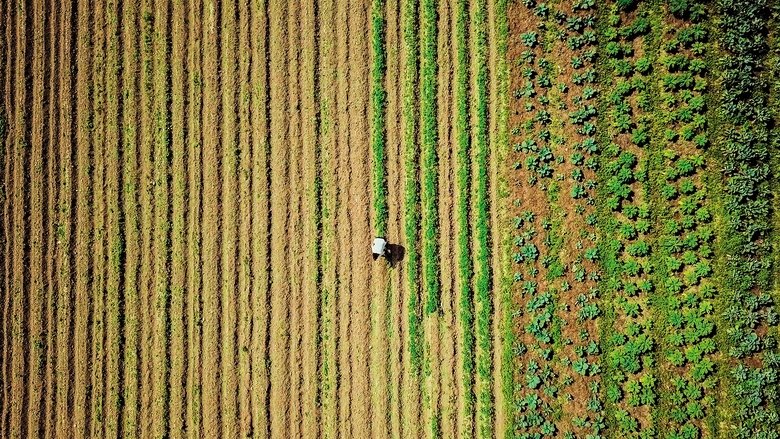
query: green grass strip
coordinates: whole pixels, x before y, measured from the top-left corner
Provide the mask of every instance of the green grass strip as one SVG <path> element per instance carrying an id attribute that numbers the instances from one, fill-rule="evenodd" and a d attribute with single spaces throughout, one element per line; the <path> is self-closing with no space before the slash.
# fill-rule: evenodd
<path id="1" fill-rule="evenodd" d="M 373 156 L 373 189 L 376 232 L 378 236 L 386 236 L 387 232 L 388 213 L 387 192 L 386 153 L 385 149 L 386 145 L 385 114 L 387 93 L 384 86 L 386 70 L 385 34 L 386 26 L 384 14 L 385 0 L 372 0 L 372 29 L 371 27 L 372 55 L 373 62 L 371 74 L 372 84 L 371 92 L 372 120 L 371 137 Z"/>
<path id="2" fill-rule="evenodd" d="M 404 4 L 403 41 L 406 58 L 403 82 L 404 157 L 405 167 L 405 204 L 404 227 L 407 247 L 406 253 L 407 282 L 409 294 L 408 308 L 409 330 L 409 345 L 412 374 L 418 375 L 422 370 L 423 341 L 421 320 L 419 272 L 418 234 L 420 218 L 419 205 L 420 201 L 418 177 L 419 171 L 419 153 L 417 137 L 416 107 L 418 70 L 418 43 L 417 0 L 409 0 Z"/>
<path id="3" fill-rule="evenodd" d="M 437 148 L 438 144 L 437 109 L 437 21 L 436 0 L 422 0 L 421 19 L 421 43 L 422 47 L 421 60 L 421 117 L 422 179 L 422 248 L 423 258 L 422 262 L 424 289 L 426 293 L 425 312 L 430 315 L 440 309 L 440 297 L 438 229 L 439 224 L 438 207 L 438 161 Z"/>
<path id="4" fill-rule="evenodd" d="M 482 384 L 478 390 L 478 431 L 480 437 L 492 437 L 494 413 L 492 363 L 492 347 L 491 324 L 493 309 L 491 290 L 491 281 L 489 219 L 488 161 L 489 157 L 489 78 L 487 50 L 487 5 L 485 0 L 480 0 L 475 3 L 475 9 L 472 18 L 474 33 L 474 73 L 476 77 L 474 103 L 475 101 L 474 164 L 476 171 L 474 186 L 474 243 L 475 265 L 474 276 L 476 295 L 476 308 L 477 372 Z"/>
<path id="5" fill-rule="evenodd" d="M 455 44 L 457 49 L 454 79 L 454 97 L 456 105 L 455 123 L 457 167 L 456 172 L 456 207 L 457 247 L 459 290 L 459 312 L 461 323 L 461 340 L 463 368 L 462 372 L 463 390 L 463 424 L 462 429 L 465 439 L 472 438 L 475 402 L 474 385 L 474 350 L 475 342 L 473 330 L 474 320 L 473 300 L 471 284 L 473 274 L 470 235 L 469 211 L 470 207 L 471 165 L 470 155 L 471 149 L 469 115 L 469 50 L 467 37 L 468 29 L 468 8 L 466 0 L 456 0 Z"/>

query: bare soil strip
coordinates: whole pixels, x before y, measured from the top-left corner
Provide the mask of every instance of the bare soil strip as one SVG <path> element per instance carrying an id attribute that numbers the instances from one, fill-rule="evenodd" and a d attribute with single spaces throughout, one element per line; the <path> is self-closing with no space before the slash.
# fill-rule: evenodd
<path id="1" fill-rule="evenodd" d="M 403 170 L 401 166 L 402 160 L 400 145 L 402 130 L 400 122 L 401 114 L 401 41 L 400 2 L 388 1 L 386 5 L 386 38 L 387 68 L 385 78 L 387 96 L 386 119 L 386 143 L 388 198 L 388 240 L 392 243 L 400 243 L 402 231 L 401 202 L 403 192 L 402 183 Z M 389 300 L 387 314 L 388 321 L 386 326 L 388 351 L 385 359 L 389 366 L 389 436 L 393 438 L 401 438 L 401 429 L 402 407 L 405 402 L 403 397 L 402 388 L 403 364 L 402 359 L 404 314 L 402 295 L 402 263 L 389 271 Z"/>
<path id="2" fill-rule="evenodd" d="M 337 178 L 338 149 L 336 144 L 338 120 L 336 116 L 337 91 L 336 74 L 336 7 L 334 0 L 317 0 L 319 39 L 319 60 L 317 73 L 320 86 L 319 100 L 320 122 L 319 142 L 320 154 L 320 173 L 322 180 L 322 210 L 321 214 L 322 230 L 321 252 L 319 262 L 322 268 L 322 277 L 320 289 L 320 368 L 319 401 L 321 409 L 320 436 L 329 439 L 338 437 L 338 396 L 337 378 L 338 366 L 337 347 L 338 329 L 337 322 L 338 284 L 337 271 L 339 264 L 339 255 L 337 249 L 337 201 L 338 187 L 335 182 Z"/>
<path id="3" fill-rule="evenodd" d="M 57 352 L 56 356 L 57 392 L 56 406 L 58 410 L 56 421 L 56 431 L 63 436 L 72 435 L 73 421 L 73 399 L 74 393 L 72 380 L 74 323 L 72 317 L 74 304 L 72 251 L 73 245 L 72 239 L 74 226 L 75 208 L 74 204 L 75 196 L 74 186 L 75 170 L 73 159 L 75 155 L 73 141 L 75 119 L 75 103 L 72 98 L 74 78 L 71 69 L 73 62 L 73 47 L 75 43 L 75 31 L 69 21 L 75 12 L 72 4 L 68 3 L 62 6 L 58 33 L 60 45 L 59 50 L 58 89 L 60 90 L 57 107 L 61 108 L 59 122 L 59 151 L 60 161 L 59 172 L 61 177 L 58 200 L 59 213 L 57 221 L 59 225 L 57 246 L 58 296 L 62 299 L 58 306 L 57 319 Z"/>
<path id="4" fill-rule="evenodd" d="M 336 22 L 337 96 L 335 106 L 336 127 L 337 131 L 336 148 L 338 152 L 334 163 L 337 174 L 335 185 L 336 189 L 334 194 L 338 211 L 335 223 L 337 231 L 337 257 L 338 269 L 336 278 L 338 283 L 335 293 L 338 310 L 337 328 L 338 336 L 336 343 L 338 354 L 336 375 L 339 407 L 338 420 L 339 437 L 352 437 L 351 420 L 352 411 L 350 402 L 352 378 L 349 344 L 350 329 L 351 278 L 353 274 L 351 268 L 351 254 L 344 247 L 348 245 L 352 232 L 349 208 L 349 195 L 350 169 L 349 156 L 350 140 L 348 135 L 350 127 L 348 108 L 349 89 L 348 84 L 352 80 L 347 62 L 350 50 L 348 36 L 349 36 L 347 20 L 337 19 L 352 13 L 348 0 L 336 0 Z"/>
<path id="5" fill-rule="evenodd" d="M 287 408 L 290 416 L 288 424 L 290 428 L 289 433 L 290 437 L 300 437 L 302 426 L 302 400 L 301 347 L 302 335 L 301 331 L 302 303 L 302 254 L 304 246 L 308 247 L 309 243 L 304 244 L 301 239 L 303 231 L 301 217 L 302 192 L 301 169 L 302 162 L 300 156 L 303 146 L 301 135 L 301 107 L 300 72 L 302 24 L 300 20 L 301 4 L 296 0 L 289 0 L 287 12 L 287 38 L 287 80 L 288 106 L 285 114 L 289 121 L 289 130 L 286 147 L 290 150 L 287 155 L 289 184 L 290 191 L 288 201 L 290 210 L 287 229 L 288 273 L 287 281 L 290 285 L 290 315 L 290 342 L 288 354 L 289 390 L 290 404 Z"/>
<path id="6" fill-rule="evenodd" d="M 219 232 L 221 223 L 220 195 L 221 191 L 220 171 L 219 118 L 219 36 L 220 31 L 218 13 L 215 4 L 204 7 L 203 37 L 204 45 L 203 64 L 204 85 L 203 112 L 203 268 L 202 288 L 203 304 L 203 362 L 202 379 L 203 435 L 207 437 L 222 437 L 221 405 L 220 388 L 221 388 L 220 305 Z"/>
<path id="7" fill-rule="evenodd" d="M 139 282 L 139 294 L 141 307 L 140 320 L 140 385 L 139 432 L 142 437 L 153 434 L 153 423 L 156 419 L 153 415 L 154 394 L 153 389 L 153 362 L 155 358 L 153 340 L 154 275 L 152 242 L 155 225 L 153 192 L 155 187 L 153 183 L 154 157 L 154 91 L 154 27 L 155 17 L 153 7 L 153 0 L 144 0 L 141 5 L 140 29 L 141 39 L 140 94 L 140 127 L 139 148 L 140 152 L 139 191 L 141 246 L 141 252 Z"/>
<path id="8" fill-rule="evenodd" d="M 58 145 L 59 111 L 55 105 L 50 105 L 44 121 L 48 128 L 45 133 L 46 177 L 47 181 L 46 194 L 46 216 L 43 223 L 46 230 L 44 262 L 46 273 L 46 287 L 47 315 L 45 355 L 47 356 L 45 378 L 46 386 L 43 410 L 44 416 L 42 437 L 50 438 L 55 436 L 57 407 L 56 403 L 57 389 L 56 363 L 57 357 L 57 335 L 58 331 L 57 312 L 59 305 L 57 260 L 58 204 L 58 191 L 60 182 Z M 51 11 L 56 7 L 48 3 L 46 12 L 47 48 L 43 51 L 48 61 L 43 75 L 46 85 L 45 102 L 58 103 L 58 78 L 56 72 L 59 60 L 57 50 L 58 38 L 58 11 Z M 2 51 L 2 43 L 0 43 L 0 54 Z"/>
<path id="9" fill-rule="evenodd" d="M 234 2 L 221 2 L 220 40 L 221 73 L 220 91 L 222 108 L 221 113 L 222 130 L 221 145 L 222 152 L 220 178 L 222 182 L 222 198 L 220 216 L 222 222 L 221 235 L 221 292 L 220 296 L 221 356 L 221 393 L 222 404 L 220 408 L 222 424 L 222 434 L 226 437 L 236 437 L 238 416 L 237 331 L 237 302 L 238 296 L 235 292 L 236 283 L 237 231 L 237 212 L 238 142 L 236 124 L 237 64 L 236 60 L 237 28 L 236 22 L 237 14 Z"/>
<path id="10" fill-rule="evenodd" d="M 44 239 L 45 219 L 46 211 L 47 182 L 44 178 L 45 159 L 50 156 L 44 153 L 45 100 L 44 79 L 44 46 L 46 22 L 42 3 L 33 4 L 33 11 L 28 11 L 38 18 L 33 21 L 32 38 L 32 104 L 30 144 L 30 191 L 30 205 L 27 212 L 30 225 L 29 245 L 30 245 L 28 283 L 29 281 L 28 307 L 30 315 L 29 324 L 30 337 L 27 348 L 29 357 L 28 390 L 29 409 L 27 413 L 27 431 L 30 436 L 41 437 L 43 433 L 44 401 L 46 397 L 45 374 L 47 362 L 46 349 L 46 305 L 44 270 L 48 263 L 44 258 L 48 251 Z"/>
<path id="11" fill-rule="evenodd" d="M 186 432 L 186 403 L 188 391 L 186 384 L 186 374 L 188 355 L 187 325 L 188 291 L 186 286 L 187 248 L 192 243 L 187 241 L 187 201 L 189 189 L 187 178 L 187 136 L 186 118 L 193 117 L 186 96 L 189 87 L 184 77 L 188 69 L 186 57 L 188 19 L 184 2 L 174 1 L 172 5 L 171 58 L 171 202 L 172 220 L 171 224 L 170 295 L 170 377 L 167 384 L 170 390 L 169 421 L 169 434 L 174 437 L 183 437 Z"/>
<path id="12" fill-rule="evenodd" d="M 270 438 L 269 390 L 270 384 L 270 371 L 267 367 L 270 320 L 269 303 L 270 283 L 270 220 L 271 216 L 270 195 L 270 176 L 269 85 L 268 65 L 269 59 L 269 43 L 268 6 L 266 0 L 261 0 L 257 10 L 252 9 L 251 26 L 252 43 L 251 80 L 253 87 L 251 96 L 252 156 L 252 171 L 251 175 L 252 193 L 251 249 L 252 277 L 251 294 L 252 298 L 251 371 L 251 403 L 252 421 L 251 430 L 256 437 Z"/>
<path id="13" fill-rule="evenodd" d="M 121 168 L 122 156 L 120 152 L 120 120 L 121 96 L 119 88 L 120 62 L 119 13 L 116 3 L 109 2 L 106 7 L 106 21 L 107 25 L 106 40 L 106 133 L 105 141 L 106 161 L 106 211 L 107 215 L 106 232 L 108 261 L 106 283 L 106 376 L 105 437 L 118 437 L 122 418 L 124 391 L 122 380 L 123 357 L 120 351 L 124 344 L 123 329 L 125 317 L 124 312 L 122 267 L 124 256 L 124 241 L 121 237 L 123 221 L 123 217 L 120 204 L 122 199 L 120 193 L 123 189 L 121 182 L 122 176 Z"/>
<path id="14" fill-rule="evenodd" d="M 237 353 L 238 381 L 237 395 L 239 408 L 238 419 L 238 434 L 242 437 L 252 437 L 251 387 L 252 363 L 249 349 L 251 341 L 252 327 L 251 285 L 252 277 L 250 254 L 250 242 L 252 238 L 252 214 L 251 185 L 253 145 L 251 141 L 250 93 L 252 88 L 249 80 L 251 56 L 249 37 L 249 3 L 243 0 L 238 3 L 239 32 L 236 55 L 239 73 L 238 84 L 238 115 L 239 119 L 238 142 L 240 146 L 238 175 L 239 186 L 238 263 L 237 271 L 238 279 Z"/>
<path id="15" fill-rule="evenodd" d="M 154 281 L 152 293 L 152 356 L 152 415 L 153 419 L 152 434 L 156 437 L 163 437 L 169 434 L 169 423 L 170 393 L 169 388 L 170 366 L 169 356 L 170 324 L 169 312 L 170 304 L 170 286 L 169 282 L 170 262 L 170 229 L 171 217 L 169 181 L 170 177 L 171 144 L 169 103 L 170 95 L 170 50 L 168 21 L 170 14 L 170 7 L 167 0 L 156 0 L 154 6 L 153 40 L 152 44 L 154 56 L 153 99 L 153 156 L 154 165 L 151 183 L 154 208 L 154 228 L 152 238 L 153 277 Z"/>
<path id="16" fill-rule="evenodd" d="M 193 2 L 188 14 L 189 22 L 187 40 L 187 92 L 189 107 L 187 125 L 187 176 L 188 182 L 187 225 L 186 238 L 188 243 L 186 284 L 187 288 L 187 335 L 186 422 L 185 427 L 188 434 L 194 437 L 200 437 L 203 431 L 202 390 L 203 305 L 202 288 L 202 246 L 203 240 L 201 228 L 203 218 L 202 211 L 203 181 L 202 158 L 202 122 L 203 118 L 202 105 L 203 99 L 202 88 L 202 10 L 199 2 Z"/>
<path id="17" fill-rule="evenodd" d="M 122 143 L 123 163 L 122 168 L 123 212 L 125 223 L 124 241 L 127 245 L 126 249 L 124 269 L 124 286 L 125 324 L 124 339 L 125 343 L 124 366 L 124 397 L 125 409 L 119 431 L 127 437 L 133 438 L 138 436 L 140 419 L 140 341 L 141 313 L 139 270 L 140 258 L 139 192 L 141 188 L 138 171 L 139 154 L 138 149 L 140 139 L 138 129 L 140 98 L 140 85 L 137 68 L 133 68 L 139 55 L 140 35 L 137 31 L 140 21 L 136 2 L 125 1 L 122 7 L 123 74 L 122 78 L 123 98 Z"/>
<path id="18" fill-rule="evenodd" d="M 367 118 L 369 103 L 369 46 L 368 38 L 370 1 L 358 0 L 350 3 L 349 22 L 349 116 L 349 145 L 350 155 L 349 214 L 352 232 L 347 241 L 347 251 L 352 253 L 351 268 L 352 272 L 350 297 L 352 322 L 349 336 L 352 388 L 350 396 L 352 423 L 352 436 L 357 437 L 369 437 L 371 429 L 369 362 L 370 333 L 371 257 L 365 246 L 372 233 L 369 222 L 371 183 L 370 179 L 360 177 L 370 175 L 370 147 Z"/>
<path id="19" fill-rule="evenodd" d="M 91 400 L 89 432 L 92 437 L 102 437 L 104 428 L 105 360 L 104 354 L 105 344 L 105 282 L 106 278 L 105 235 L 106 210 L 105 205 L 105 101 L 105 17 L 104 4 L 93 4 L 93 40 L 92 107 L 91 126 L 93 165 L 92 170 L 93 198 L 91 214 L 92 218 L 92 248 L 91 253 L 92 285 L 91 292 L 92 304 L 90 332 L 91 354 L 89 359 L 92 370 L 90 381 Z"/>
<path id="20" fill-rule="evenodd" d="M 92 75 L 92 53 L 91 5 L 86 1 L 79 1 L 78 6 L 78 35 L 76 81 L 76 122 L 77 126 L 76 141 L 77 173 L 76 204 L 75 257 L 76 267 L 75 363 L 74 374 L 75 406 L 74 432 L 87 432 L 90 425 L 91 407 L 90 377 L 92 305 L 91 296 L 91 257 L 92 207 L 92 186 L 91 175 L 92 157 L 90 133 L 90 118 L 91 98 L 89 85 Z"/>
<path id="21" fill-rule="evenodd" d="M 271 425 L 270 432 L 272 437 L 289 437 L 290 377 L 289 363 L 290 295 L 288 255 L 289 211 L 289 150 L 288 93 L 286 88 L 273 86 L 270 90 L 271 94 L 270 100 L 271 182 L 271 210 L 274 214 L 271 220 L 271 292 L 270 377 L 270 417 Z M 286 43 L 287 33 L 287 5 L 285 0 L 271 0 L 269 9 L 270 29 L 270 84 L 284 84 L 288 79 Z"/>
<path id="22" fill-rule="evenodd" d="M 315 0 L 307 0 L 302 3 L 300 22 L 302 48 L 300 70 L 301 100 L 301 121 L 302 151 L 300 160 L 302 169 L 302 186 L 300 191 L 303 196 L 301 211 L 303 224 L 302 247 L 304 254 L 302 274 L 301 308 L 302 316 L 302 345 L 300 349 L 302 356 L 301 406 L 303 427 L 301 431 L 302 437 L 316 437 L 320 420 L 317 399 L 317 387 L 318 383 L 317 356 L 319 332 L 318 317 L 319 261 L 319 202 L 318 160 L 317 155 L 319 124 L 316 98 L 319 91 L 317 87 L 317 40 L 318 36 Z"/>

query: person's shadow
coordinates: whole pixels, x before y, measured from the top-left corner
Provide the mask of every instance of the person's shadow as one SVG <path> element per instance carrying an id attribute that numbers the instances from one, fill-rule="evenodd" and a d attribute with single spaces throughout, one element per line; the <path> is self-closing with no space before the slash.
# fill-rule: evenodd
<path id="1" fill-rule="evenodd" d="M 398 263 L 402 261 L 405 255 L 405 249 L 403 246 L 396 244 L 388 244 L 386 245 L 387 249 L 387 259 L 391 268 L 392 268 Z"/>

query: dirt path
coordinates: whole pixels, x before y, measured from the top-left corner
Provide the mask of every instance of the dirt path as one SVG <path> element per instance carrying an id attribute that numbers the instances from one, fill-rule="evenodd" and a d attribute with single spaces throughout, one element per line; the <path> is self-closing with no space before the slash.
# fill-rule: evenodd
<path id="1" fill-rule="evenodd" d="M 2 203 L 2 248 L 2 258 L 0 262 L 2 272 L 0 296 L 0 323 L 2 330 L 0 337 L 0 354 L 2 358 L 0 365 L 0 404 L 0 433 L 7 434 L 6 423 L 6 413 L 10 408 L 8 390 L 9 382 L 7 372 L 10 361 L 6 359 L 10 348 L 8 339 L 10 335 L 9 320 L 10 311 L 9 304 L 10 278 L 9 261 L 11 253 L 10 248 L 10 203 L 7 194 L 0 199 Z M 11 108 L 11 100 L 10 95 L 12 91 L 9 65 L 11 57 L 10 45 L 8 36 L 10 32 L 8 6 L 4 1 L 0 6 L 0 21 L 3 25 L 4 32 L 0 30 L 0 73 L 2 77 L 0 84 L 0 96 L 2 108 Z M 4 195 L 9 193 L 10 171 L 10 138 L 7 127 L 0 140 L 3 148 L 0 154 L 0 164 L 3 173 L 0 185 Z"/>

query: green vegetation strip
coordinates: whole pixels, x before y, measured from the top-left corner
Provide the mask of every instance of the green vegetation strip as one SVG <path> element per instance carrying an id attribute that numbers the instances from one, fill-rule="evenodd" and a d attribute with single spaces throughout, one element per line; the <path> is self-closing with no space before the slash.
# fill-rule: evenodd
<path id="1" fill-rule="evenodd" d="M 475 402 L 474 385 L 474 335 L 473 331 L 474 319 L 473 300 L 471 284 L 472 276 L 472 262 L 469 222 L 471 151 L 469 116 L 469 51 L 467 39 L 468 25 L 468 12 L 466 0 L 456 0 L 455 44 L 457 49 L 454 82 L 454 89 L 456 109 L 455 120 L 456 150 L 457 163 L 456 174 L 456 205 L 457 247 L 459 291 L 459 313 L 461 324 L 461 343 L 463 367 L 462 373 L 463 389 L 463 426 L 462 430 L 465 439 L 472 437 L 473 427 L 473 415 Z"/>
<path id="2" fill-rule="evenodd" d="M 403 37 L 404 50 L 406 57 L 403 82 L 404 157 L 405 167 L 405 204 L 404 227 L 407 247 L 406 252 L 407 284 L 409 295 L 408 308 L 409 330 L 409 345 L 412 373 L 416 375 L 422 371 L 423 344 L 421 318 L 419 272 L 420 256 L 418 252 L 418 233 L 420 218 L 419 204 L 420 200 L 418 178 L 419 172 L 416 116 L 417 112 L 416 100 L 418 69 L 417 61 L 419 53 L 418 45 L 417 0 L 410 0 L 404 4 Z"/>
<path id="3" fill-rule="evenodd" d="M 475 3 L 475 9 L 472 17 L 474 41 L 475 106 L 474 159 L 476 172 L 474 183 L 474 244 L 475 262 L 474 277 L 476 297 L 476 311 L 477 371 L 481 384 L 478 390 L 478 431 L 480 437 L 492 437 L 494 425 L 493 376 L 491 323 L 493 310 L 491 285 L 490 242 L 488 170 L 489 148 L 488 126 L 489 110 L 489 77 L 487 53 L 487 4 L 485 0 L 480 0 Z"/>
<path id="4" fill-rule="evenodd" d="M 372 0 L 372 27 L 372 57 L 373 61 L 371 74 L 372 86 L 371 94 L 372 116 L 372 128 L 371 137 L 373 156 L 373 186 L 376 235 L 381 236 L 386 236 L 387 232 L 388 212 L 387 191 L 386 156 L 386 139 L 385 124 L 386 92 L 384 85 L 386 70 L 385 35 L 386 24 L 383 12 L 385 8 L 385 0 Z"/>
<path id="5" fill-rule="evenodd" d="M 437 21 L 436 0 L 423 0 L 421 14 L 421 40 L 422 44 L 421 63 L 421 100 L 420 104 L 422 120 L 421 128 L 422 166 L 422 233 L 423 277 L 426 296 L 425 310 L 427 315 L 439 311 L 440 299 L 438 230 L 439 221 L 438 212 L 438 164 L 437 149 L 438 145 L 437 114 Z"/>

